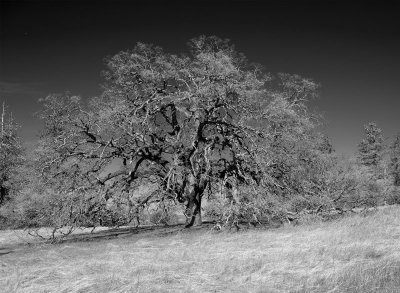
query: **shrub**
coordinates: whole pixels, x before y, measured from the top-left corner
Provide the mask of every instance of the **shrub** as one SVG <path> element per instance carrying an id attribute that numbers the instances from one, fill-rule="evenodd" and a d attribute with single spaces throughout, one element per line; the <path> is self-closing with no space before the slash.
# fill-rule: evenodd
<path id="1" fill-rule="evenodd" d="M 285 219 L 286 213 L 283 205 L 277 196 L 269 193 L 260 189 L 252 190 L 249 188 L 244 188 L 239 190 L 237 198 L 233 200 L 231 198 L 227 198 L 224 193 L 220 193 L 214 196 L 206 207 L 205 210 L 205 215 L 211 219 L 217 222 L 217 224 L 223 227 L 234 227 L 238 228 L 242 225 L 275 224 L 273 223 L 281 222 Z"/>
<path id="2" fill-rule="evenodd" d="M 386 193 L 385 200 L 386 204 L 392 205 L 395 204 L 400 204 L 400 187 L 393 187 Z"/>

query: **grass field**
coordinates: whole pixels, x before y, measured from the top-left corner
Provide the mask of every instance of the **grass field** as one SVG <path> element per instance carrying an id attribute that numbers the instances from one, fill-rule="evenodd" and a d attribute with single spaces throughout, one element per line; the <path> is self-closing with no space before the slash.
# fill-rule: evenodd
<path id="1" fill-rule="evenodd" d="M 162 234 L 154 231 L 105 240 L 71 242 L 56 245 L 40 244 L 19 248 L 7 254 L 0 255 L 0 291 L 9 292 L 278 292 L 400 292 L 400 207 L 389 207 L 366 216 L 359 214 L 332 222 L 281 228 L 270 230 L 251 230 L 235 233 L 216 233 L 205 229 L 183 230 L 177 227 L 164 229 Z M 0 243 L 6 243 L 11 234 L 5 231 L 0 238 Z"/>

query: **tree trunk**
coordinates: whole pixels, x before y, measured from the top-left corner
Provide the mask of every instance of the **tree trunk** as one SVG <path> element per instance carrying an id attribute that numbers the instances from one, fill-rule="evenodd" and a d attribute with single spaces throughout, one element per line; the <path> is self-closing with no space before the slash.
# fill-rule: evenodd
<path id="1" fill-rule="evenodd" d="M 199 226 L 202 224 L 201 211 L 201 196 L 198 195 L 200 194 L 196 194 L 196 195 L 189 197 L 186 211 L 187 219 L 186 223 L 186 227 Z"/>
<path id="2" fill-rule="evenodd" d="M 225 195 L 229 202 L 236 203 L 239 201 L 238 194 L 237 182 L 235 178 L 231 178 L 230 181 L 226 181 L 225 184 Z"/>
<path id="3" fill-rule="evenodd" d="M 202 224 L 201 209 L 202 189 L 197 179 L 191 174 L 188 178 L 186 194 L 187 203 L 186 208 L 185 214 L 187 218 L 186 223 L 186 227 L 198 226 Z"/>

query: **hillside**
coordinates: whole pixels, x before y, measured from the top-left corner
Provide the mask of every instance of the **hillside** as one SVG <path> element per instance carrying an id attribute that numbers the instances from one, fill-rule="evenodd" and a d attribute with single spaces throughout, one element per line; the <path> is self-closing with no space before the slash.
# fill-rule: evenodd
<path id="1" fill-rule="evenodd" d="M 400 292 L 400 206 L 393 206 L 366 215 L 358 214 L 332 222 L 298 226 L 288 226 L 271 230 L 250 230 L 237 233 L 212 232 L 208 229 L 186 230 L 175 227 L 161 229 L 162 233 L 149 232 L 127 235 L 119 238 L 89 241 L 79 241 L 53 245 L 43 244 L 20 248 L 7 254 L 0 255 L 0 287 L 5 292 L 329 292 Z"/>

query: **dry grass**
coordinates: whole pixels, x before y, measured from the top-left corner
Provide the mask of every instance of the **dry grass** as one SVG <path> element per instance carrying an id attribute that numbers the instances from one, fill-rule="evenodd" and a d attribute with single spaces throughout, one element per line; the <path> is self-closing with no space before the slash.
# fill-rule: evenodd
<path id="1" fill-rule="evenodd" d="M 202 230 L 192 232 L 182 231 L 169 236 L 137 235 L 127 238 L 100 241 L 68 243 L 64 244 L 35 246 L 0 256 L 0 291 L 9 292 L 364 292 L 400 292 L 400 207 L 391 207 L 367 216 L 357 215 L 329 223 L 320 223 L 306 226 L 286 227 L 268 231 L 255 230 L 236 233 L 213 233 Z"/>

